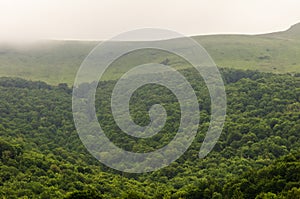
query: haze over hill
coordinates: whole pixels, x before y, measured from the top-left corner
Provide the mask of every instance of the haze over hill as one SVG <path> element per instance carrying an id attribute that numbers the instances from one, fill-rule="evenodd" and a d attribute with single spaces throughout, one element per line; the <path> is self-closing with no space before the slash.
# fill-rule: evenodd
<path id="1" fill-rule="evenodd" d="M 300 22 L 285 31 L 259 35 L 218 35 L 194 36 L 193 38 L 205 48 L 219 67 L 256 70 L 275 73 L 300 73 Z M 56 84 L 65 82 L 71 85 L 73 82 L 77 71 L 87 54 L 99 43 L 95 41 L 41 41 L 36 43 L 28 45 L 24 45 L 0 44 L 0 76 L 12 76 L 21 77 L 27 79 L 44 81 L 51 84 Z M 169 58 L 168 65 L 180 68 L 184 67 L 184 63 L 170 57 L 168 55 L 156 53 L 150 58 L 159 63 Z M 130 65 L 137 63 L 131 56 L 121 64 Z M 139 61 L 143 61 L 144 57 L 142 53 L 132 57 Z M 113 79 L 119 76 L 117 74 L 110 74 L 107 79 Z"/>
<path id="2" fill-rule="evenodd" d="M 267 36 L 279 38 L 283 39 L 287 40 L 285 39 L 294 40 L 292 39 L 299 40 L 300 38 L 300 23 L 298 23 L 292 26 L 287 30 L 286 31 L 278 32 L 274 33 L 266 34 Z"/>

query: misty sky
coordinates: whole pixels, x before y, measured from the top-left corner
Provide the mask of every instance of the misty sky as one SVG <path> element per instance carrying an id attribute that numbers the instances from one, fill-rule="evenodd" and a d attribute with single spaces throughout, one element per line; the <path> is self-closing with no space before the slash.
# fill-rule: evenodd
<path id="1" fill-rule="evenodd" d="M 186 35 L 232 33 L 252 34 L 269 32 L 287 29 L 291 25 L 300 21 L 300 0 L 0 0 L 0 41 L 15 40 L 58 39 L 99 40 L 108 39 L 122 32 L 134 29 L 147 27 L 162 28 L 170 29 Z"/>

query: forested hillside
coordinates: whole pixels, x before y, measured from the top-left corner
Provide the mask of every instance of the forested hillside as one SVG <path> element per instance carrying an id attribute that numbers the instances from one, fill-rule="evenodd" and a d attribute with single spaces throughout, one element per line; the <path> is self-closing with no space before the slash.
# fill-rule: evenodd
<path id="1" fill-rule="evenodd" d="M 211 153 L 203 159 L 198 159 L 198 153 L 210 120 L 210 100 L 204 82 L 200 82 L 193 71 L 185 70 L 181 71 L 188 78 L 196 92 L 200 106 L 201 121 L 196 138 L 187 152 L 174 163 L 158 171 L 142 174 L 121 173 L 104 166 L 89 154 L 81 142 L 74 127 L 72 112 L 72 90 L 63 83 L 53 87 L 42 82 L 34 82 L 16 78 L 0 78 L 0 197 L 5 198 L 190 198 L 229 198 L 286 198 L 295 199 L 300 198 L 300 144 L 299 140 L 300 122 L 300 78 L 289 75 L 278 75 L 253 71 L 221 69 L 226 86 L 227 98 L 227 118 L 221 137 Z M 110 113 L 108 96 L 116 81 L 100 82 L 96 100 L 96 107 L 99 121 L 107 130 L 107 135 L 117 145 L 127 150 L 140 152 L 153 150 L 167 143 L 174 135 L 179 115 L 177 101 L 171 93 L 159 86 L 151 86 L 138 90 L 131 101 L 133 118 L 140 124 L 146 124 L 150 121 L 146 109 L 154 103 L 162 103 L 169 114 L 167 120 L 174 123 L 165 126 L 163 130 L 152 139 L 134 139 L 129 136 L 121 137 Z M 151 99 L 145 100 L 140 99 L 141 95 L 144 99 L 151 94 Z"/>

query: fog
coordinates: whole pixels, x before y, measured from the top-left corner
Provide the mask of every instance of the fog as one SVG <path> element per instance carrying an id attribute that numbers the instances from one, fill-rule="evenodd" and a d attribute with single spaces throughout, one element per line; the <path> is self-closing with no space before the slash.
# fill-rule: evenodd
<path id="1" fill-rule="evenodd" d="M 139 28 L 163 28 L 173 30 L 185 35 L 222 34 L 226 33 L 245 34 L 256 34 L 283 30 L 300 21 L 300 1 L 296 0 L 228 0 L 224 1 L 218 0 L 152 0 L 150 1 L 142 0 L 44 0 L 0 0 L 0 42 L 29 42 L 42 39 L 87 40 L 99 40 L 108 39 L 120 33 Z"/>

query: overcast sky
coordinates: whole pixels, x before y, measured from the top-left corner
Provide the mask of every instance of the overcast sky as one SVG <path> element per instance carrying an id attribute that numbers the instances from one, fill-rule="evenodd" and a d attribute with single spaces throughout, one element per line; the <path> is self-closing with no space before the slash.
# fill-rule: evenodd
<path id="1" fill-rule="evenodd" d="M 269 32 L 287 29 L 291 25 L 300 21 L 300 0 L 0 0 L 0 41 L 15 40 L 50 39 L 60 39 L 99 40 L 108 39 L 122 32 L 134 29 L 149 27 L 170 29 L 186 35 L 233 33 L 252 34 Z"/>

